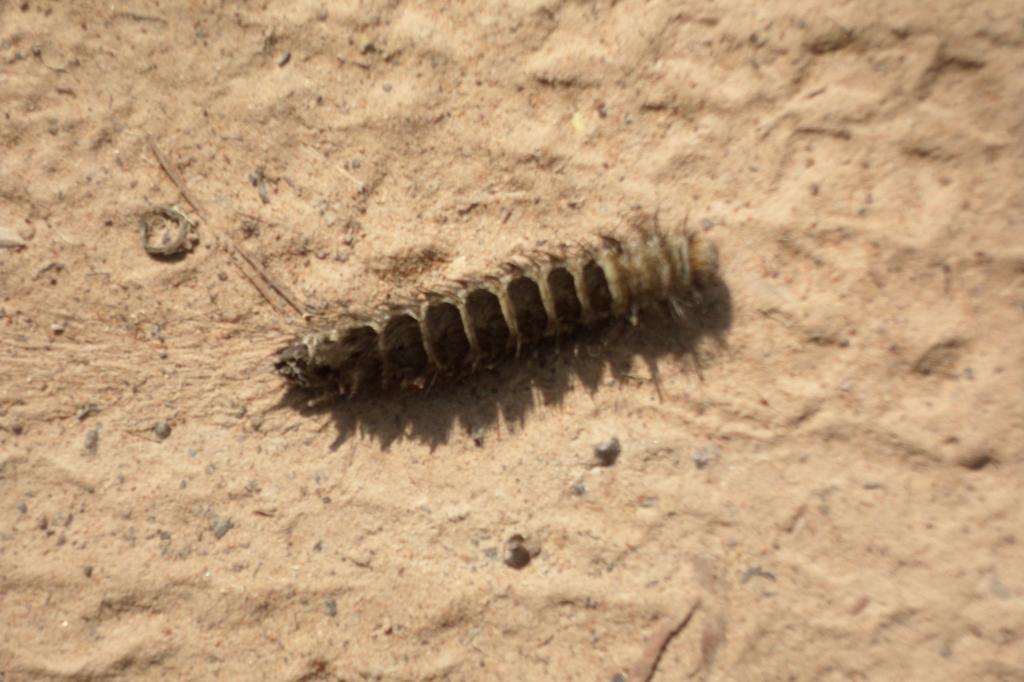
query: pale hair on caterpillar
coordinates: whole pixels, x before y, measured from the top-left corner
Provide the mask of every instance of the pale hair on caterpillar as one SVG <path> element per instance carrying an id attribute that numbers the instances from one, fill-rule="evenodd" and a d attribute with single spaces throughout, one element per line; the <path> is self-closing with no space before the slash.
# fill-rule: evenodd
<path id="1" fill-rule="evenodd" d="M 703 236 L 693 233 L 667 234 L 657 229 L 639 229 L 632 240 L 603 236 L 597 245 L 570 247 L 559 253 L 534 253 L 505 264 L 499 274 L 468 278 L 425 294 L 422 300 L 411 301 L 306 333 L 280 351 L 275 370 L 296 387 L 333 388 L 345 398 L 381 389 L 421 389 L 439 377 L 463 375 L 483 367 L 490 367 L 505 357 L 518 356 L 523 348 L 580 332 L 618 318 L 635 321 L 638 311 L 648 306 L 668 304 L 677 315 L 685 314 L 685 302 L 699 297 L 702 290 L 718 277 L 718 248 Z"/>

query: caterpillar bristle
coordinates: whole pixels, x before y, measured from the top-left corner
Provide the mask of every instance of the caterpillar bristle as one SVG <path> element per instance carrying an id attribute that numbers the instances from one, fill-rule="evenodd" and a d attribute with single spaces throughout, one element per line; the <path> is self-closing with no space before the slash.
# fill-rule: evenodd
<path id="1" fill-rule="evenodd" d="M 678 315 L 682 315 L 684 299 L 698 297 L 700 289 L 712 281 L 719 267 L 717 247 L 700 235 L 669 236 L 650 226 L 637 226 L 638 239 L 622 240 L 612 235 L 601 235 L 599 246 L 566 247 L 562 253 L 546 251 L 521 256 L 500 266 L 502 274 L 462 278 L 448 286 L 420 290 L 418 300 L 388 304 L 373 316 L 346 314 L 343 322 L 306 334 L 279 352 L 276 371 L 295 386 L 320 389 L 333 386 L 342 396 L 350 397 L 375 390 L 395 388 L 423 389 L 440 377 L 465 375 L 549 338 L 557 339 L 619 316 L 635 322 L 638 309 L 655 304 L 667 305 Z"/>
<path id="2" fill-rule="evenodd" d="M 603 246 L 607 249 L 611 249 L 618 253 L 622 251 L 622 243 L 616 236 L 608 234 L 602 234 L 600 236 Z"/>

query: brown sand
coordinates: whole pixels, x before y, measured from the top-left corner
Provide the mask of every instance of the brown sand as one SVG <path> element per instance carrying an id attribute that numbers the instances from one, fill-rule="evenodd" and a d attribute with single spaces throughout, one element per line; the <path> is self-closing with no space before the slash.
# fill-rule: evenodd
<path id="1" fill-rule="evenodd" d="M 765 3 L 354 3 L 72 2 L 7 0 L 0 8 L 0 237 L 25 246 L 0 251 L 0 679 L 609 679 L 660 653 L 654 680 L 1024 680 L 1024 249 L 1024 28 L 1015 2 Z M 641 334 L 608 342 L 617 366 L 583 377 L 566 354 L 471 382 L 350 412 L 277 408 L 283 387 L 271 370 L 273 351 L 303 324 L 277 297 L 272 307 L 249 280 L 255 272 L 222 244 L 234 241 L 302 303 L 337 308 L 386 300 L 494 263 L 515 250 L 586 239 L 649 213 L 666 229 L 697 228 L 719 243 L 732 323 L 720 338 L 703 337 L 694 354 L 653 353 L 623 368 Z M 175 204 L 200 221 L 197 250 L 175 263 L 150 259 L 141 248 L 136 219 L 146 209 Z M 518 532 L 535 557 L 520 571 L 505 565 L 505 542 Z M 592 444 L 617 435 L 623 448 L 614 466 L 594 467 Z M 206 212 L 190 207 L 153 155 L 150 138 Z M 249 178 L 261 172 L 267 204 Z"/>

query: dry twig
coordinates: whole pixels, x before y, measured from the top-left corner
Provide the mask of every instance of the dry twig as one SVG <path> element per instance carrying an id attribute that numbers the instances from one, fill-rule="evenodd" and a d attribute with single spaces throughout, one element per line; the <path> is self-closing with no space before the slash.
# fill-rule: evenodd
<path id="1" fill-rule="evenodd" d="M 286 315 L 290 312 L 280 304 L 281 299 L 300 316 L 304 316 L 304 311 L 285 287 L 273 278 L 233 239 L 210 224 L 208 214 L 199 202 L 191 195 L 181 174 L 166 158 L 151 138 L 147 138 L 148 145 L 162 168 L 179 190 L 183 197 L 209 226 L 212 232 L 225 244 L 234 264 L 270 305 L 281 314 Z M 249 272 L 243 263 L 253 270 L 256 276 Z"/>
<path id="2" fill-rule="evenodd" d="M 645 644 L 642 654 L 629 670 L 628 674 L 624 679 L 630 682 L 649 682 L 653 675 L 661 656 L 669 641 L 686 627 L 699 606 L 701 602 L 697 599 L 683 616 L 666 616 L 659 620 L 654 632 L 650 635 Z M 617 675 L 615 679 L 621 679 L 621 675 Z"/>

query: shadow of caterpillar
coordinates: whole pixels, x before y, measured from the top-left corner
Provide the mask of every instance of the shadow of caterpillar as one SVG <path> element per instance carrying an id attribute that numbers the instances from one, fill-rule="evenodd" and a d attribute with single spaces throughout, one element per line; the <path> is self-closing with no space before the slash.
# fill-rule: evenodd
<path id="1" fill-rule="evenodd" d="M 391 307 L 377 314 L 306 334 L 280 352 L 275 367 L 294 387 L 337 390 L 343 398 L 390 388 L 423 388 L 439 377 L 462 375 L 497 363 L 502 357 L 518 356 L 523 348 L 599 326 L 614 318 L 635 320 L 640 309 L 656 304 L 668 304 L 681 317 L 685 302 L 699 297 L 702 289 L 717 280 L 718 256 L 716 247 L 702 236 L 692 234 L 675 236 L 648 229 L 629 242 L 605 236 L 598 246 L 576 248 L 562 254 L 539 254 L 505 265 L 502 274 L 458 282 L 446 290 L 426 293 L 424 300 Z"/>

